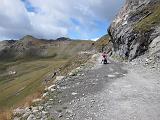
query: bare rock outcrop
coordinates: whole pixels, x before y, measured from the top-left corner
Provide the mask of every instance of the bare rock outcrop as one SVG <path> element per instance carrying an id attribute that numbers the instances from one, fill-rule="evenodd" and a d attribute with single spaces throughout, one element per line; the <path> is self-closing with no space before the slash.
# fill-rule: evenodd
<path id="1" fill-rule="evenodd" d="M 137 57 L 138 56 L 143 54 L 150 49 L 150 44 L 154 41 L 159 41 L 158 36 L 160 36 L 160 32 L 159 28 L 160 24 L 160 1 L 158 0 L 127 0 L 124 6 L 115 19 L 108 30 L 110 37 L 111 35 L 113 46 L 113 55 L 117 56 L 131 60 Z M 157 50 L 157 49 L 155 51 L 151 51 L 153 55 Z"/>

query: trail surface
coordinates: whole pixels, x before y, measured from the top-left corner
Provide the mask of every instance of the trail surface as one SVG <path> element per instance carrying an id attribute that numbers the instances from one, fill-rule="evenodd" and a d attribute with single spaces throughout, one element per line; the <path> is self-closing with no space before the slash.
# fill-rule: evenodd
<path id="1" fill-rule="evenodd" d="M 55 118 L 55 120 L 114 120 L 160 120 L 160 75 L 155 76 L 154 73 L 148 72 L 144 70 L 138 69 L 134 69 L 133 67 L 129 67 L 125 64 L 112 62 L 106 65 L 102 65 L 98 59 L 95 66 L 93 69 L 81 71 L 78 76 L 72 76 L 62 80 L 57 83 L 55 90 L 50 96 L 50 100 L 54 99 L 54 104 L 48 108 L 50 116 Z"/>

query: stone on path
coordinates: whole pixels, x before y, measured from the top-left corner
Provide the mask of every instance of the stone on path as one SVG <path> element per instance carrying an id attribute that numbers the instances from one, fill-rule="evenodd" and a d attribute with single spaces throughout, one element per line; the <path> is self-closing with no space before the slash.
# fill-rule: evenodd
<path id="1" fill-rule="evenodd" d="M 108 75 L 109 78 L 113 78 L 117 76 L 114 75 Z"/>
<path id="2" fill-rule="evenodd" d="M 72 95 L 77 95 L 79 93 L 73 92 Z"/>

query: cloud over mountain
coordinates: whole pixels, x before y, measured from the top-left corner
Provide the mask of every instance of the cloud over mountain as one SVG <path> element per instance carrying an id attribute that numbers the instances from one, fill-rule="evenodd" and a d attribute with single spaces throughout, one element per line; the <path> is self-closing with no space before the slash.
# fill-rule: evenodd
<path id="1" fill-rule="evenodd" d="M 107 27 L 111 20 L 112 20 L 123 3 L 123 0 L 82 0 L 80 1 L 74 0 L 22 0 L 1 0 L 0 9 L 0 20 L 1 18 L 0 27 L 0 39 L 9 39 L 13 38 L 14 39 L 19 38 L 27 34 L 29 34 L 41 38 L 46 38 L 50 39 L 62 36 L 67 36 L 75 38 L 75 37 L 80 38 L 86 39 L 95 38 L 102 34 L 106 31 Z"/>

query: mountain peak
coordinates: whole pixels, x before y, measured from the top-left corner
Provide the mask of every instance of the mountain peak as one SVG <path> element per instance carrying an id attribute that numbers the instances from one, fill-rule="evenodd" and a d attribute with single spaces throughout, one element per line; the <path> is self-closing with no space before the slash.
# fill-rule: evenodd
<path id="1" fill-rule="evenodd" d="M 57 38 L 56 40 L 61 41 L 66 41 L 67 40 L 68 41 L 72 39 L 65 37 L 59 37 L 61 38 Z"/>
<path id="2" fill-rule="evenodd" d="M 27 35 L 22 38 L 20 39 L 23 40 L 36 40 L 38 39 L 30 35 Z"/>

